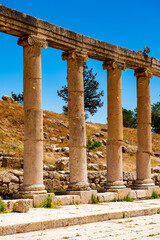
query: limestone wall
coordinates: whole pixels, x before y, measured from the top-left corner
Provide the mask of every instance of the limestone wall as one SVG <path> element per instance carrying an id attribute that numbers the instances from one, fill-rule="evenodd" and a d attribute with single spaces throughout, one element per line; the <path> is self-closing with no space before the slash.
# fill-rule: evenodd
<path id="1" fill-rule="evenodd" d="M 11 195 L 19 192 L 21 185 L 22 187 L 23 177 L 23 170 L 9 170 L 5 169 L 7 170 L 2 170 L 0 173 L 0 195 Z M 54 171 L 55 167 L 51 165 L 49 166 L 45 166 L 44 175 L 44 184 L 47 190 L 51 192 L 54 191 L 60 191 L 68 187 L 69 181 L 69 171 L 58 171 L 60 172 Z M 106 170 L 102 170 L 98 171 L 92 170 L 94 171 L 88 171 L 88 177 L 91 189 L 95 189 L 103 187 L 106 180 Z M 132 185 L 133 181 L 136 180 L 136 173 L 134 172 L 129 173 L 125 172 L 123 172 L 123 179 L 125 182 L 126 186 L 128 186 Z M 154 167 L 156 168 L 152 168 L 152 178 L 154 181 L 156 185 L 160 185 L 160 167 Z"/>

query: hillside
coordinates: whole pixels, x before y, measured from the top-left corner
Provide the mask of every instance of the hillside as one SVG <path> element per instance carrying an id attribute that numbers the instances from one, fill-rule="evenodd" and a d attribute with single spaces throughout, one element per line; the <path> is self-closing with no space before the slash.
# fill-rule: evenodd
<path id="1" fill-rule="evenodd" d="M 24 126 L 23 115 L 24 117 L 23 107 L 17 103 L 12 103 L 5 101 L 0 101 L 0 152 L 5 152 L 9 155 L 13 155 L 17 157 L 23 157 L 23 144 Z M 68 117 L 62 114 L 58 114 L 53 112 L 47 111 L 43 111 L 44 118 L 43 122 L 44 128 L 44 164 L 54 164 L 55 160 L 62 156 L 67 156 L 61 149 L 63 147 L 68 147 L 69 142 L 68 127 Z M 102 146 L 95 151 L 91 150 L 91 155 L 88 160 L 88 162 L 93 163 L 106 163 L 106 152 L 105 139 L 107 139 L 107 131 L 103 131 L 107 128 L 107 125 L 101 124 L 97 124 L 88 122 L 86 123 L 87 131 L 87 136 L 90 135 L 92 139 L 96 139 L 102 142 Z M 136 158 L 136 147 L 137 141 L 136 137 L 137 131 L 134 129 L 124 128 L 124 139 L 123 144 L 124 148 L 123 159 L 123 169 L 129 172 L 135 170 Z M 156 134 L 152 134 L 153 152 L 151 158 L 151 162 L 152 166 L 160 165 L 160 158 L 158 157 L 160 152 L 160 135 Z M 104 157 L 100 157 L 96 155 L 96 151 L 100 151 Z"/>

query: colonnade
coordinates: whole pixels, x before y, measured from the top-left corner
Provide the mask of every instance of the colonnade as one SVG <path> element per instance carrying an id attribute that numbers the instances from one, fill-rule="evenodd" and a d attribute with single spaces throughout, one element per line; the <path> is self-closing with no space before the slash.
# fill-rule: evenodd
<path id="1" fill-rule="evenodd" d="M 43 119 L 42 108 L 41 85 L 41 47 L 47 48 L 47 42 L 43 39 L 37 36 L 30 36 L 18 39 L 18 45 L 23 46 L 24 70 L 24 148 L 24 180 L 21 192 L 27 194 L 42 193 L 46 192 L 43 182 Z M 69 128 L 69 136 L 70 178 L 69 191 L 90 190 L 87 178 L 86 140 L 86 132 L 84 110 L 83 64 L 83 60 L 87 61 L 88 57 L 86 52 L 78 50 L 65 51 L 62 55 L 62 59 L 67 61 L 68 98 Z M 107 69 L 107 93 L 108 115 L 108 129 L 107 152 L 107 182 L 105 186 L 106 191 L 111 190 L 115 191 L 119 189 L 124 189 L 125 187 L 123 180 L 122 169 L 122 152 L 123 130 L 122 101 L 122 86 L 121 73 L 125 68 L 125 62 L 106 60 L 103 64 L 103 70 Z M 150 91 L 150 78 L 153 76 L 149 69 L 138 69 L 134 72 L 137 79 L 137 105 L 138 125 L 137 129 L 138 147 L 136 158 L 136 163 L 137 179 L 133 187 L 143 189 L 154 185 L 151 179 L 150 158 L 152 149 L 151 138 L 151 114 Z"/>

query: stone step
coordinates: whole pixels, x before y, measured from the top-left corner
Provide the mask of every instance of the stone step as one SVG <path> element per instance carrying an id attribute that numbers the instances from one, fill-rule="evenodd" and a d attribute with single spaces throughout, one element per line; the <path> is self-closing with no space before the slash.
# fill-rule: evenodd
<path id="1" fill-rule="evenodd" d="M 60 208 L 56 209 L 32 208 L 26 213 L 9 213 L 0 215 L 0 236 L 9 235 L 19 233 L 23 233 L 42 230 L 70 226 L 103 221 L 117 219 L 133 217 L 138 216 L 150 215 L 160 213 L 160 202 L 158 198 L 153 200 L 147 200 L 131 202 L 112 202 L 97 204 L 85 204 L 75 205 L 61 206 Z"/>

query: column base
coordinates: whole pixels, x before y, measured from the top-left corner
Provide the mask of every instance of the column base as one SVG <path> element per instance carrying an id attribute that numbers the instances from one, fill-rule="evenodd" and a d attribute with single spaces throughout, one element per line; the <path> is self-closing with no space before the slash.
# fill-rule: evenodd
<path id="1" fill-rule="evenodd" d="M 133 189 L 147 189 L 151 187 L 155 186 L 155 185 L 152 179 L 146 179 L 142 180 L 136 180 L 133 186 L 130 187 Z"/>
<path id="2" fill-rule="evenodd" d="M 105 183 L 103 191 L 109 191 L 116 192 L 118 190 L 124 189 L 127 187 L 125 186 L 123 181 L 109 181 Z"/>
<path id="3" fill-rule="evenodd" d="M 42 184 L 35 184 L 33 185 L 23 185 L 21 191 L 19 193 L 21 196 L 24 195 L 28 198 L 33 198 L 33 195 L 36 194 L 44 194 L 48 192 L 45 190 L 45 186 Z"/>
<path id="4" fill-rule="evenodd" d="M 77 183 L 69 183 L 69 185 L 67 191 L 67 192 L 70 191 L 84 191 L 91 190 L 90 186 L 89 188 L 89 183 L 87 182 L 81 182 Z"/>

